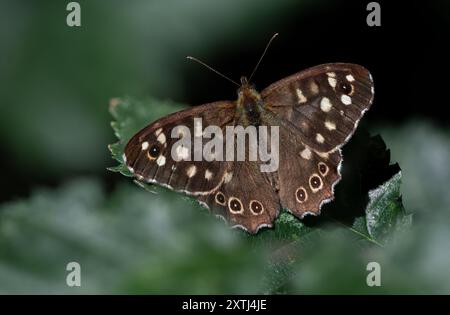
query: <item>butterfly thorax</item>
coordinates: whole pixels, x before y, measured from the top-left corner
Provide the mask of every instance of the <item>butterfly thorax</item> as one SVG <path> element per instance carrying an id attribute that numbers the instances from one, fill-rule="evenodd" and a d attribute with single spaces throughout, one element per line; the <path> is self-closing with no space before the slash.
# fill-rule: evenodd
<path id="1" fill-rule="evenodd" d="M 254 86 L 248 83 L 247 77 L 241 77 L 241 86 L 238 90 L 237 110 L 239 117 L 239 121 L 242 125 L 246 126 L 250 125 L 259 126 L 260 124 L 260 115 L 262 107 L 262 100 L 261 96 Z"/>

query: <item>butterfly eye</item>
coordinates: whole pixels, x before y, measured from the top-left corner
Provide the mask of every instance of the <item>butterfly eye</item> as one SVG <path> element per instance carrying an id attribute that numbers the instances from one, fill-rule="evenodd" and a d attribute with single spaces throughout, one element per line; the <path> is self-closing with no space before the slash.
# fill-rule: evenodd
<path id="1" fill-rule="evenodd" d="M 339 84 L 339 90 L 343 93 L 347 95 L 351 94 L 353 89 L 351 84 L 344 82 L 343 82 Z"/>
<path id="2" fill-rule="evenodd" d="M 159 156 L 160 150 L 159 146 L 155 144 L 156 145 L 154 145 L 150 148 L 148 152 L 150 157 L 154 159 Z"/>

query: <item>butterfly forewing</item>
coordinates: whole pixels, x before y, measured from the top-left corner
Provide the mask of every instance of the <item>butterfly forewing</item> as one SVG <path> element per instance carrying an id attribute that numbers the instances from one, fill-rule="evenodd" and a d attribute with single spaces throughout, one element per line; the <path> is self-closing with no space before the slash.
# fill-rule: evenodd
<path id="1" fill-rule="evenodd" d="M 195 161 L 194 150 L 193 146 L 195 137 L 199 137 L 202 144 L 201 148 L 208 139 L 202 136 L 203 127 L 213 125 L 223 128 L 233 120 L 235 104 L 225 101 L 207 104 L 175 113 L 159 120 L 139 131 L 128 143 L 125 149 L 125 156 L 126 164 L 134 175 L 140 180 L 149 183 L 154 183 L 193 195 L 205 194 L 218 187 L 223 179 L 226 169 L 224 162 L 218 160 L 206 161 L 202 156 L 200 161 Z M 178 150 L 172 150 L 173 145 L 184 136 L 190 136 L 192 146 L 178 146 Z M 201 118 L 202 124 L 202 129 L 194 123 L 196 118 Z M 189 128 L 189 134 L 184 134 L 180 126 Z M 172 138 L 172 131 L 176 128 L 174 132 L 176 136 Z"/>
<path id="2" fill-rule="evenodd" d="M 317 66 L 290 76 L 271 85 L 261 92 L 267 110 L 273 113 L 292 134 L 301 139 L 303 143 L 311 148 L 320 152 L 328 152 L 336 150 L 346 143 L 355 130 L 363 114 L 370 107 L 373 97 L 373 83 L 369 72 L 364 68 L 358 65 L 336 63 Z"/>

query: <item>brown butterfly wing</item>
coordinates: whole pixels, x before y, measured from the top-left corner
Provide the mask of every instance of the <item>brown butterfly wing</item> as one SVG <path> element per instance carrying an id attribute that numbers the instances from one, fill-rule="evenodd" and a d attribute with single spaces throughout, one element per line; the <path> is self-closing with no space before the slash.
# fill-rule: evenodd
<path id="1" fill-rule="evenodd" d="M 178 130 L 173 129 L 185 125 L 191 132 L 192 145 L 196 136 L 194 122 L 194 118 L 202 118 L 203 128 L 209 125 L 214 125 L 224 127 L 228 124 L 232 124 L 235 112 L 235 103 L 230 101 L 220 101 L 199 106 L 181 111 L 162 118 L 139 131 L 127 144 L 125 150 L 125 163 L 137 179 L 149 183 L 155 183 L 191 195 L 197 195 L 206 194 L 215 189 L 222 183 L 226 169 L 223 161 L 207 161 L 203 159 L 199 161 L 194 160 L 194 151 L 187 148 L 175 152 L 177 160 L 173 159 L 172 147 L 180 138 L 172 138 L 172 131 L 178 135 Z M 200 137 L 203 144 L 210 139 Z M 188 155 L 191 161 L 183 160 Z"/>
<path id="2" fill-rule="evenodd" d="M 149 125 L 136 134 L 128 143 L 125 149 L 125 157 L 126 163 L 137 179 L 145 182 L 158 184 L 193 196 L 206 206 L 215 214 L 225 219 L 233 226 L 242 228 L 251 233 L 256 233 L 261 227 L 272 226 L 273 220 L 277 216 L 280 206 L 277 195 L 272 186 L 274 178 L 269 175 L 261 173 L 259 168 L 260 162 L 240 161 L 207 161 L 203 159 L 199 161 L 175 161 L 172 157 L 172 147 L 178 139 L 171 138 L 172 130 L 178 126 L 183 125 L 192 131 L 191 136 L 195 137 L 195 118 L 202 118 L 204 127 L 211 125 L 221 126 L 224 135 L 226 125 L 235 126 L 235 102 L 215 102 L 178 112 L 163 118 Z M 151 150 L 156 145 L 158 149 L 157 155 L 151 156 Z M 211 139 L 201 137 L 203 145 Z M 193 151 L 188 154 L 193 158 Z"/>
<path id="3" fill-rule="evenodd" d="M 271 85 L 262 91 L 261 95 L 266 105 L 266 109 L 275 114 L 283 123 L 283 127 L 287 128 L 293 135 L 300 138 L 303 143 L 311 148 L 320 152 L 329 152 L 338 149 L 347 142 L 355 130 L 364 113 L 369 109 L 373 99 L 373 82 L 370 74 L 364 67 L 353 64 L 335 63 L 317 66 L 290 76 Z"/>
<path id="4" fill-rule="evenodd" d="M 272 227 L 273 222 L 278 215 L 280 207 L 279 198 L 274 188 L 276 180 L 273 173 L 262 173 L 260 170 L 260 163 L 248 161 L 229 162 L 229 168 L 227 171 L 226 179 L 218 190 L 212 194 L 199 197 L 199 200 L 208 204 L 213 213 L 223 218 L 234 227 L 242 228 L 250 233 L 257 233 L 260 228 L 265 227 Z"/>
<path id="5" fill-rule="evenodd" d="M 286 129 L 281 129 L 280 134 L 280 166 L 278 171 L 280 188 L 279 195 L 283 207 L 289 210 L 298 217 L 303 218 L 305 214 L 319 214 L 321 206 L 334 198 L 334 187 L 341 178 L 340 169 L 342 158 L 341 151 L 337 150 L 331 153 L 323 153 L 317 152 L 300 143 L 294 144 L 289 134 Z"/>
<path id="6" fill-rule="evenodd" d="M 371 105 L 373 98 L 373 84 L 369 72 L 361 66 L 350 64 L 328 64 L 311 68 L 286 78 L 271 85 L 262 92 L 266 110 L 266 119 L 276 125 L 280 125 L 280 142 L 279 193 L 281 204 L 299 217 L 303 217 L 307 213 L 319 214 L 322 204 L 333 199 L 333 188 L 341 178 L 340 167 L 342 159 L 340 148 L 349 140 L 364 113 Z"/>

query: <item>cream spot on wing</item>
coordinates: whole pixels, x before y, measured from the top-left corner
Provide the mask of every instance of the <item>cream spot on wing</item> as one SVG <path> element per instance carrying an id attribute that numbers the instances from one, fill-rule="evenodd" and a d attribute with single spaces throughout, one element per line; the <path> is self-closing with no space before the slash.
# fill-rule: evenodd
<path id="1" fill-rule="evenodd" d="M 327 72 L 327 76 L 330 77 L 336 78 L 334 77 L 336 77 L 336 73 L 334 72 Z"/>
<path id="2" fill-rule="evenodd" d="M 324 153 L 320 152 L 316 152 L 321 158 L 328 159 L 329 155 L 329 153 L 325 152 Z"/>
<path id="3" fill-rule="evenodd" d="M 166 160 L 165 156 L 161 155 L 157 158 L 156 162 L 158 166 L 162 166 L 165 165 L 166 161 Z"/>
<path id="4" fill-rule="evenodd" d="M 224 176 L 224 182 L 225 184 L 230 182 L 232 178 L 233 174 L 232 172 L 226 172 Z"/>
<path id="5" fill-rule="evenodd" d="M 192 165 L 188 167 L 186 173 L 189 178 L 191 178 L 196 174 L 197 170 L 196 166 L 194 165 Z"/>
<path id="6" fill-rule="evenodd" d="M 318 94 L 319 92 L 319 87 L 316 82 L 312 81 L 311 81 L 309 86 L 310 88 L 311 93 L 314 95 Z"/>
<path id="7" fill-rule="evenodd" d="M 155 137 L 158 137 L 160 133 L 161 133 L 163 129 L 161 128 L 160 128 L 156 130 L 154 134 L 155 134 Z"/>
<path id="8" fill-rule="evenodd" d="M 298 101 L 298 103 L 304 103 L 308 100 L 307 99 L 303 94 L 302 90 L 298 88 L 296 90 Z"/>
<path id="9" fill-rule="evenodd" d="M 319 133 L 317 133 L 316 136 L 316 141 L 319 143 L 324 143 L 324 139 L 325 140 L 323 136 Z"/>
<path id="10" fill-rule="evenodd" d="M 351 82 L 355 81 L 355 77 L 354 79 L 353 75 L 349 74 L 346 76 L 347 81 Z"/>
<path id="11" fill-rule="evenodd" d="M 165 144 L 166 140 L 166 138 L 165 134 L 161 132 L 157 138 L 157 141 L 161 143 L 161 144 Z"/>
<path id="12" fill-rule="evenodd" d="M 322 111 L 327 112 L 331 110 L 332 106 L 331 102 L 330 102 L 329 98 L 325 97 L 323 97 L 320 103 L 320 107 Z"/>
<path id="13" fill-rule="evenodd" d="M 212 179 L 213 173 L 207 169 L 205 172 L 205 179 L 209 181 L 210 180 Z"/>
<path id="14" fill-rule="evenodd" d="M 150 144 L 146 141 L 142 143 L 141 148 L 143 151 L 148 149 L 149 145 Z"/>
<path id="15" fill-rule="evenodd" d="M 341 96 L 341 102 L 345 105 L 350 105 L 352 102 L 352 100 L 350 96 L 344 94 L 344 95 Z"/>
<path id="16" fill-rule="evenodd" d="M 312 155 L 311 151 L 307 148 L 305 148 L 300 154 L 302 158 L 309 160 L 310 159 Z"/>
<path id="17" fill-rule="evenodd" d="M 332 77 L 328 77 L 328 82 L 331 87 L 335 88 L 337 84 L 337 80 L 336 79 Z"/>
<path id="18" fill-rule="evenodd" d="M 336 129 L 336 124 L 333 122 L 329 121 L 325 121 L 325 126 L 327 129 L 331 131 Z"/>

